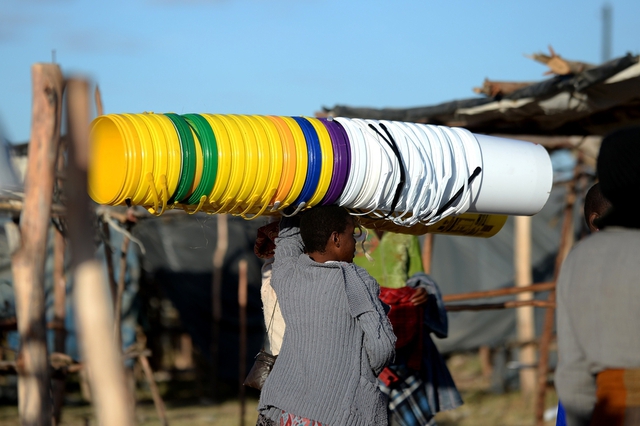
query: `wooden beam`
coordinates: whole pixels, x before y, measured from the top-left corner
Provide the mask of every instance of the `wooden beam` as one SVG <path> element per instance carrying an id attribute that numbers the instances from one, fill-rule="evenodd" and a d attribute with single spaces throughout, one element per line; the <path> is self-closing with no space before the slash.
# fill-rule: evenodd
<path id="1" fill-rule="evenodd" d="M 547 291 L 555 288 L 555 282 L 547 282 L 545 283 L 541 283 L 520 287 L 513 287 L 491 290 L 456 294 L 444 295 L 442 300 L 445 302 L 450 302 L 474 299 L 488 298 L 497 297 L 516 294 L 526 292 L 538 292 Z"/>
<path id="2" fill-rule="evenodd" d="M 594 65 L 584 62 L 567 60 L 558 55 L 550 45 L 549 47 L 549 55 L 542 53 L 537 53 L 530 55 L 524 55 L 527 57 L 548 66 L 549 68 L 545 75 L 553 74 L 560 75 L 578 74 L 588 69 L 594 68 Z"/>
<path id="3" fill-rule="evenodd" d="M 110 303 L 109 290 L 104 276 L 103 265 L 94 258 L 92 212 L 87 190 L 88 145 L 89 137 L 89 89 L 87 80 L 73 79 L 67 83 L 67 96 L 70 143 L 68 167 L 69 233 L 74 271 L 74 306 L 78 328 L 79 343 L 84 363 L 87 369 L 93 403 L 98 423 L 104 426 L 134 426 L 134 417 L 130 402 L 133 398 L 127 386 L 121 350 L 116 345 L 113 338 L 113 307 Z"/>
<path id="4" fill-rule="evenodd" d="M 36 64 L 31 67 L 33 99 L 31 134 L 24 187 L 25 196 L 20 224 L 21 245 L 12 257 L 12 266 L 18 328 L 21 340 L 18 361 L 18 402 L 21 425 L 47 425 L 51 423 L 50 379 L 48 365 L 45 316 L 44 272 L 48 231 L 50 227 L 50 216 L 60 133 L 61 110 L 64 82 L 60 68 L 54 64 Z"/>

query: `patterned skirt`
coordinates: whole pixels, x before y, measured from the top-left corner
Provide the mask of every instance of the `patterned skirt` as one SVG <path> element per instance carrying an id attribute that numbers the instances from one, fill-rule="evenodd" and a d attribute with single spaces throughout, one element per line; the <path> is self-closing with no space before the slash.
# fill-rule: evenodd
<path id="1" fill-rule="evenodd" d="M 259 414 L 258 419 L 256 426 L 328 426 L 319 422 L 308 419 L 285 412 L 283 411 L 281 415 L 279 425 L 275 422 L 261 414 Z"/>

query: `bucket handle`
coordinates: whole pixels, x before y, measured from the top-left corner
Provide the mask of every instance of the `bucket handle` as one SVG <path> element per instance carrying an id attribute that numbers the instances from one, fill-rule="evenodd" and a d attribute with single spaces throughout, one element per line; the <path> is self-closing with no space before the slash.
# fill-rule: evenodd
<path id="1" fill-rule="evenodd" d="M 192 215 L 200 211 L 204 204 L 207 199 L 207 197 L 206 195 L 202 195 L 200 198 L 200 199 L 199 203 L 195 209 L 196 210 L 190 211 L 185 204 L 182 207 L 184 211 L 191 215 Z"/>
<path id="2" fill-rule="evenodd" d="M 148 173 L 146 177 L 149 184 L 154 202 L 154 207 L 148 208 L 149 213 L 158 216 L 162 215 L 167 208 L 167 199 L 168 191 L 166 175 L 160 175 L 160 186 L 161 184 L 160 192 L 158 192 L 154 182 L 152 174 Z M 161 200 L 161 205 L 160 211 L 157 211 Z"/>
<path id="3" fill-rule="evenodd" d="M 259 212 L 249 217 L 246 215 L 249 210 L 252 206 L 247 208 L 245 211 L 240 214 L 240 216 L 246 220 L 252 220 L 260 216 L 264 213 L 268 206 L 268 202 L 267 201 L 262 207 Z M 274 195 L 277 189 L 278 188 L 274 188 L 269 195 L 268 199 L 270 200 Z"/>
<path id="4" fill-rule="evenodd" d="M 232 197 L 228 197 L 227 199 L 217 211 L 213 212 L 213 214 L 227 213 L 226 209 L 230 203 L 232 199 Z"/>

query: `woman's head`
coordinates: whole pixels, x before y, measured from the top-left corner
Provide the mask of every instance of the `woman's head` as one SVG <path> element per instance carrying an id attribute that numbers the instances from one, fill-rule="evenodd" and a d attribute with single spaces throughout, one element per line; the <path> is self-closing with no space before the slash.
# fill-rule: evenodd
<path id="1" fill-rule="evenodd" d="M 640 228 L 640 219 L 637 213 L 640 202 L 637 195 L 640 184 L 640 169 L 638 165 L 640 161 L 640 126 L 633 126 L 613 131 L 603 138 L 597 161 L 597 171 L 602 194 L 611 202 L 612 206 L 603 216 L 596 221 L 597 227 L 620 226 L 634 228 Z"/>
<path id="2" fill-rule="evenodd" d="M 355 224 L 353 218 L 346 209 L 338 206 L 331 205 L 329 206 L 316 206 L 302 213 L 300 221 L 300 233 L 307 253 L 315 260 L 321 262 L 329 260 L 352 262 L 355 252 L 355 243 L 354 232 Z"/>

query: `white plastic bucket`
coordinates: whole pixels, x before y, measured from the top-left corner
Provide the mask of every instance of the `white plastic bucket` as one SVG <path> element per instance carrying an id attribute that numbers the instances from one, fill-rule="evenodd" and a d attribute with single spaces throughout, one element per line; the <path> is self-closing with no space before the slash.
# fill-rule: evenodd
<path id="1" fill-rule="evenodd" d="M 539 212 L 545 204 L 551 191 L 553 176 L 551 161 L 546 149 L 540 145 L 528 142 L 504 138 L 500 138 L 478 134 L 473 134 L 479 144 L 482 156 L 482 171 L 476 179 L 480 179 L 480 185 L 477 195 L 472 199 L 468 212 L 491 214 L 522 215 L 533 215 Z"/>

